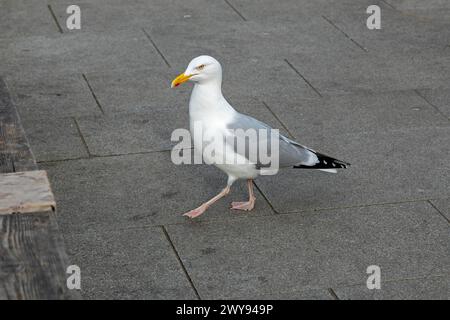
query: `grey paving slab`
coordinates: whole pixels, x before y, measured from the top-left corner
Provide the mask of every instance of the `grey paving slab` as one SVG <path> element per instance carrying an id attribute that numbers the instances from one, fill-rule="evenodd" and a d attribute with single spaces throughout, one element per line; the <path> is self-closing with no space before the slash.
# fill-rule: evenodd
<path id="1" fill-rule="evenodd" d="M 240 67 L 233 71 L 238 71 L 247 65 L 258 62 L 260 68 L 267 68 L 278 61 L 283 60 L 287 55 L 297 52 L 307 52 L 311 54 L 319 54 L 323 51 L 344 52 L 355 50 L 354 45 L 348 41 L 327 22 L 321 17 L 305 16 L 305 19 L 298 20 L 295 24 L 280 23 L 268 24 L 252 21 L 243 21 L 235 23 L 217 23 L 211 26 L 206 26 L 202 23 L 194 24 L 189 21 L 182 21 L 168 28 L 166 24 L 150 24 L 145 29 L 153 38 L 155 42 L 175 69 L 186 68 L 184 60 L 190 61 L 193 57 L 203 54 L 208 54 L 218 58 L 223 64 L 236 65 Z M 183 42 L 183 50 L 179 50 L 178 45 Z M 266 77 L 276 73 L 272 71 L 265 74 Z M 246 72 L 247 77 L 252 73 Z M 275 74 L 281 74 L 281 70 Z M 274 85 L 278 82 L 273 81 Z"/>
<path id="2" fill-rule="evenodd" d="M 441 277 L 434 277 L 382 282 L 380 290 L 369 290 L 366 285 L 361 285 L 345 287 L 335 289 L 336 294 L 341 299 L 350 300 L 354 299 L 363 300 L 448 300 L 450 297 L 450 284 L 448 275 Z"/>
<path id="3" fill-rule="evenodd" d="M 168 225 L 168 232 L 185 266 L 202 298 L 211 298 L 246 297 L 256 292 L 263 294 L 280 291 L 285 292 L 297 290 L 317 289 L 361 283 L 366 283 L 367 277 L 366 270 L 369 265 L 377 264 L 382 268 L 385 281 L 424 276 L 439 275 L 448 271 L 449 259 L 448 254 L 449 246 L 448 237 L 449 225 L 444 223 L 427 202 L 396 205 L 377 206 L 315 212 L 300 215 L 292 214 L 243 220 L 235 220 L 222 223 L 209 223 L 177 225 Z"/>
<path id="4" fill-rule="evenodd" d="M 40 120 L 27 120 L 22 122 L 28 138 L 32 150 L 38 162 L 43 161 L 49 161 L 88 157 L 87 151 L 78 132 L 75 122 L 72 118 L 64 118 L 55 120 L 49 119 L 44 121 Z"/>
<path id="5" fill-rule="evenodd" d="M 181 20 L 190 20 L 194 23 L 205 22 L 203 23 L 226 22 L 234 22 L 240 20 L 240 17 L 229 8 L 224 1 L 188 0 L 165 1 L 161 0 L 153 1 L 130 1 L 113 0 L 87 1 L 86 0 L 77 2 L 83 14 L 82 23 L 82 31 L 97 31 L 114 32 L 114 30 L 127 29 L 131 27 L 142 26 L 149 23 L 162 24 L 175 24 Z M 68 16 L 65 11 L 68 5 L 73 4 L 72 2 L 66 0 L 62 1 L 50 1 L 61 25 L 65 27 L 65 22 Z"/>
<path id="6" fill-rule="evenodd" d="M 365 13 L 368 5 L 363 5 L 356 11 L 345 8 L 337 7 L 332 7 L 330 11 L 325 14 L 340 30 L 365 47 L 370 52 L 385 56 L 390 59 L 396 57 L 399 59 L 407 60 L 409 56 L 423 54 L 423 59 L 431 59 L 435 56 L 445 56 L 444 48 L 448 45 L 450 32 L 448 31 L 449 21 L 443 22 L 433 19 L 422 19 L 416 15 L 406 14 L 386 6 L 386 2 L 382 2 L 378 4 L 382 7 L 381 29 L 377 30 L 369 30 L 366 25 L 366 20 L 369 15 Z"/>
<path id="7" fill-rule="evenodd" d="M 333 54 L 338 55 L 345 55 L 364 50 L 347 38 L 321 15 L 306 16 L 291 24 L 286 24 L 281 22 L 274 27 L 277 32 L 278 41 L 276 45 L 278 54 L 284 56 L 284 58 L 296 53 L 308 55 L 313 57 L 317 56 Z"/>
<path id="8" fill-rule="evenodd" d="M 82 118 L 78 119 L 81 132 L 87 144 L 92 155 L 101 156 L 166 150 L 170 150 L 179 142 L 171 142 L 171 135 L 174 130 L 180 128 L 189 128 L 189 122 L 187 108 L 179 108 L 164 107 L 160 108 L 149 108 L 149 112 L 143 112 L 127 114 L 122 113 L 109 116 Z"/>
<path id="9" fill-rule="evenodd" d="M 195 20 L 188 19 L 179 21 L 175 23 L 149 23 L 145 28 L 146 32 L 150 35 L 154 42 L 170 63 L 174 70 L 184 71 L 191 59 L 197 56 L 204 54 L 211 55 L 225 62 L 224 59 L 228 61 L 238 62 L 244 53 L 248 53 L 249 46 L 245 44 L 249 41 L 253 43 L 257 42 L 255 37 L 261 38 L 262 36 L 248 28 L 244 22 L 237 22 L 232 24 L 216 22 L 212 24 L 196 23 Z M 217 36 L 219 31 L 222 36 Z M 201 34 L 201 38 L 197 36 Z"/>
<path id="10" fill-rule="evenodd" d="M 22 119 L 44 120 L 75 116 L 102 114 L 101 113 L 86 83 L 80 74 L 75 74 L 55 75 L 48 71 L 41 73 L 32 73 L 15 75 L 9 76 L 6 80 L 11 91 L 15 103 Z"/>
<path id="11" fill-rule="evenodd" d="M 114 230 L 104 231 L 100 229 L 78 233 L 73 233 L 66 229 L 63 236 L 67 245 L 70 264 L 77 264 L 81 270 L 81 293 L 84 299 L 197 299 L 194 292 L 161 228 L 148 228 L 144 229 Z"/>
<path id="12" fill-rule="evenodd" d="M 258 300 L 332 300 L 334 299 L 329 290 L 325 289 L 305 289 L 307 290 L 293 291 L 272 292 L 265 294 L 260 294 L 257 292 L 253 292 L 246 295 L 239 295 L 230 299 Z M 261 277 L 260 280 L 264 282 L 264 277 Z"/>
<path id="13" fill-rule="evenodd" d="M 368 30 L 365 24 L 367 17 L 365 10 L 368 6 L 363 2 L 353 3 L 325 5 L 326 10 L 295 22 L 282 24 L 288 32 L 280 32 L 279 37 L 285 41 L 278 43 L 279 51 L 285 55 L 306 79 L 324 94 L 328 91 L 333 94 L 349 92 L 362 89 L 377 91 L 396 89 L 436 88 L 447 84 L 448 55 L 444 52 L 448 41 L 447 27 L 441 23 L 428 23 L 417 21 L 412 17 L 405 16 L 389 7 L 383 6 L 383 28 L 379 30 Z"/>
<path id="14" fill-rule="evenodd" d="M 424 20 L 432 20 L 434 21 L 439 20 L 448 22 L 450 17 L 450 5 L 448 1 L 442 0 L 434 0 L 425 2 L 418 0 L 387 0 L 385 1 L 404 14 L 414 16 L 419 19 Z"/>
<path id="15" fill-rule="evenodd" d="M 257 21 L 266 24 L 274 24 L 295 25 L 309 19 L 310 17 L 319 18 L 323 15 L 335 12 L 358 13 L 360 14 L 364 23 L 367 17 L 366 10 L 369 5 L 376 4 L 383 8 L 392 8 L 381 1 L 365 0 L 319 0 L 315 1 L 301 0 L 285 0 L 276 2 L 267 0 L 256 1 L 234 0 L 229 0 L 230 3 L 245 16 L 248 21 Z"/>
<path id="16" fill-rule="evenodd" d="M 192 85 L 188 83 L 174 89 L 170 89 L 170 84 L 174 77 L 185 70 L 192 57 L 187 57 L 176 61 L 183 67 L 169 69 L 163 68 L 152 68 L 141 70 L 115 70 L 106 72 L 87 74 L 90 83 L 99 101 L 106 113 L 126 111 L 149 111 L 148 107 L 187 108 Z M 224 95 L 239 109 L 246 113 L 248 101 L 257 100 L 261 101 L 268 97 L 275 95 L 292 96 L 299 94 L 303 97 L 315 97 L 316 93 L 308 87 L 306 83 L 282 60 L 270 62 L 261 61 L 257 59 L 239 62 L 221 61 L 224 75 L 223 88 Z"/>
<path id="17" fill-rule="evenodd" d="M 121 112 L 110 115 L 94 117 L 84 117 L 77 119 L 82 134 L 89 148 L 90 154 L 101 156 L 155 151 L 170 150 L 177 145 L 180 141 L 171 141 L 171 136 L 173 131 L 180 128 L 189 129 L 188 102 L 184 99 L 176 104 L 184 103 L 184 106 L 141 107 L 147 111 L 128 113 Z M 242 98 L 244 99 L 233 99 L 232 103 L 242 112 L 252 115 L 270 124 L 285 134 L 287 134 L 282 126 L 264 104 L 255 100 Z"/>
<path id="18" fill-rule="evenodd" d="M 127 112 L 142 111 L 147 112 L 155 107 L 160 108 L 174 109 L 177 110 L 183 107 L 187 110 L 191 85 L 184 85 L 174 89 L 170 88 L 171 81 L 180 73 L 185 70 L 178 71 L 169 69 L 161 59 L 161 64 L 158 68 L 132 69 L 117 69 L 100 72 L 90 73 L 86 75 L 98 100 L 107 115 L 116 112 Z"/>
<path id="19" fill-rule="evenodd" d="M 284 60 L 272 60 L 268 62 L 264 60 L 254 60 L 249 62 L 247 61 L 240 64 L 229 64 L 224 66 L 223 93 L 229 97 L 235 96 L 240 97 L 246 95 L 263 101 L 270 97 L 278 96 L 283 97 L 292 97 L 300 94 L 304 97 L 315 98 L 318 94 L 312 89 L 308 85 L 301 77 L 286 64 Z"/>
<path id="20" fill-rule="evenodd" d="M 329 20 L 348 38 L 364 47 L 368 52 L 369 59 L 365 61 L 367 68 L 363 73 L 372 77 L 374 86 L 380 89 L 387 89 L 389 84 L 391 88 L 400 89 L 433 88 L 444 86 L 448 83 L 447 75 L 448 57 L 446 51 L 450 34 L 448 20 L 446 22 L 433 19 L 423 19 L 413 14 L 407 14 L 387 6 L 385 1 L 382 6 L 382 25 L 381 30 L 369 30 L 365 24 L 367 16 L 362 9 L 358 11 L 348 10 L 344 7 L 338 6 L 326 14 Z M 357 69 L 363 70 L 365 66 L 357 66 L 360 62 L 356 61 L 352 64 L 345 63 L 350 70 Z M 369 83 L 362 74 L 360 81 Z M 342 72 L 341 77 L 347 78 Z"/>
<path id="21" fill-rule="evenodd" d="M 79 1 L 75 4 L 80 7 L 81 13 L 81 29 L 76 31 L 69 30 L 66 26 L 66 21 L 69 16 L 66 12 L 68 6 L 75 3 L 63 0 L 59 1 L 49 1 L 52 7 L 59 24 L 65 33 L 82 32 L 95 32 L 99 31 L 112 33 L 117 30 L 130 29 L 134 27 L 138 27 L 140 23 L 150 20 L 155 19 L 157 15 L 162 9 L 158 2 L 153 0 L 151 4 L 147 1 L 134 1 L 130 3 L 127 1 L 113 0 Z"/>
<path id="22" fill-rule="evenodd" d="M 319 134 L 313 133 L 306 138 L 304 129 L 303 134 L 293 131 L 300 142 L 314 149 L 346 161 L 352 164 L 348 169 L 339 171 L 338 174 L 330 174 L 316 171 L 287 169 L 274 176 L 258 177 L 257 184 L 277 212 L 292 212 L 316 209 L 355 206 L 446 197 L 449 191 L 449 176 L 443 173 L 449 170 L 448 163 L 450 127 L 437 127 L 435 128 L 409 128 L 387 131 L 371 131 L 338 135 L 329 135 L 325 132 Z M 296 190 L 290 193 L 285 190 Z"/>
<path id="23" fill-rule="evenodd" d="M 213 220 L 223 221 L 242 216 L 249 217 L 272 214 L 272 210 L 262 196 L 258 193 L 255 211 L 248 213 L 237 212 L 229 209 L 231 201 L 240 201 L 248 198 L 245 182 L 234 185 L 230 195 L 210 208 L 205 214 L 193 221 L 186 218 L 182 214 L 197 207 L 214 196 L 226 186 L 226 176 L 215 168 L 203 165 L 173 165 L 169 152 L 140 155 L 133 155 L 48 163 L 41 163 L 40 167 L 48 171 L 58 205 L 59 221 L 63 231 L 71 232 L 95 228 L 112 229 L 146 225 L 161 225 L 171 223 L 197 224 L 197 222 Z"/>
<path id="24" fill-rule="evenodd" d="M 192 0 L 185 1 L 181 0 L 175 0 L 172 4 L 170 11 L 173 16 L 174 12 L 177 17 L 180 14 L 191 16 L 191 19 L 196 20 L 207 19 L 211 21 L 227 22 L 231 23 L 242 20 L 233 10 L 229 8 L 225 1 Z M 167 3 L 164 1 L 160 1 L 164 4 Z"/>
<path id="25" fill-rule="evenodd" d="M 406 59 L 389 59 L 381 56 L 369 55 L 360 49 L 360 52 L 345 53 L 325 52 L 321 55 L 313 56 L 301 53 L 292 55 L 287 58 L 299 72 L 324 95 L 332 95 L 353 93 L 362 90 L 377 92 L 393 90 L 401 90 L 423 88 L 438 88 L 448 83 L 449 56 L 442 56 L 431 59 L 417 55 L 411 56 Z"/>
<path id="26" fill-rule="evenodd" d="M 5 76 L 41 168 L 48 169 L 57 200 L 60 222 L 70 249 L 71 258 L 82 267 L 82 288 L 86 298 L 120 298 L 179 299 L 196 298 L 160 226 L 165 224 L 202 298 L 271 299 L 331 299 L 330 287 L 342 298 L 448 298 L 448 282 L 436 280 L 449 273 L 449 175 L 450 133 L 447 83 L 450 79 L 448 3 L 444 1 L 389 0 L 375 3 L 370 0 L 268 1 L 138 0 L 131 3 L 120 0 L 81 1 L 82 31 L 65 30 L 67 1 L 32 2 L 21 0 L 0 3 L 0 73 Z M 336 175 L 300 170 L 287 170 L 274 177 L 262 177 L 256 182 L 266 197 L 259 193 L 255 211 L 243 214 L 229 210 L 229 202 L 248 197 L 243 183 L 236 184 L 231 194 L 194 222 L 180 216 L 222 190 L 226 177 L 216 168 L 194 165 L 175 166 L 170 159 L 170 136 L 173 128 L 186 127 L 190 85 L 169 89 L 171 79 L 183 70 L 194 56 L 207 53 L 219 59 L 224 69 L 224 94 L 238 110 L 281 128 L 278 118 L 301 143 L 352 163 L 351 168 Z M 364 290 L 367 265 L 379 264 L 383 271 L 383 290 L 377 293 Z M 382 30 L 372 31 L 365 27 L 367 5 L 378 4 L 382 9 Z M 76 117 L 84 139 L 95 158 L 61 161 L 70 158 L 85 158 L 88 153 L 72 120 Z M 51 4 L 64 33 L 60 34 L 46 5 Z M 103 115 L 83 77 L 84 72 L 105 114 Z M 411 203 L 391 205 L 375 204 L 407 201 Z M 274 214 L 265 197 L 278 212 L 294 214 Z"/>
<path id="27" fill-rule="evenodd" d="M 401 10 L 404 9 L 418 10 L 425 9 L 441 9 L 450 8 L 450 3 L 449 5 L 448 1 L 442 0 L 431 0 L 425 3 L 419 0 L 386 0 L 386 3 L 387 2 L 396 8 Z"/>
<path id="28" fill-rule="evenodd" d="M 122 70 L 117 70 L 86 75 L 105 113 L 119 112 L 148 111 L 148 107 L 187 108 L 192 85 L 188 83 L 174 89 L 170 89 L 170 84 L 174 77 L 185 70 L 192 57 L 187 57 L 176 61 L 183 67 L 168 69 L 163 65 L 158 68 Z M 280 96 L 293 97 L 300 93 L 302 97 L 314 97 L 318 95 L 282 60 L 268 62 L 256 59 L 247 61 L 233 62 L 221 61 L 224 75 L 223 90 L 225 97 L 235 104 L 237 109 L 242 108 L 244 113 L 248 99 L 261 101 L 271 96 Z"/>
<path id="29" fill-rule="evenodd" d="M 434 106 L 441 112 L 447 116 L 450 120 L 450 89 L 444 88 L 440 88 L 438 89 L 426 89 L 418 90 L 420 95 L 427 101 Z"/>
<path id="30" fill-rule="evenodd" d="M 450 219 L 450 199 L 437 199 L 431 201 L 439 211 L 442 215 L 444 215 L 449 221 Z"/>
<path id="31" fill-rule="evenodd" d="M 229 3 L 244 16 L 247 21 L 259 21 L 267 23 L 272 23 L 281 22 L 285 24 L 290 23 L 294 23 L 303 18 L 309 15 L 318 13 L 322 7 L 322 4 L 318 1 L 313 2 L 304 0 L 298 1 L 292 0 L 275 2 L 266 0 L 256 2 L 252 1 L 234 0 L 229 0 Z"/>
<path id="32" fill-rule="evenodd" d="M 220 1 L 232 15 L 239 19 L 232 23 L 224 21 L 208 19 L 208 20 L 203 19 L 197 20 L 195 18 L 185 19 L 180 19 L 177 21 L 167 21 L 162 23 L 149 21 L 145 29 L 155 42 L 155 43 L 167 57 L 168 61 L 172 63 L 174 67 L 185 67 L 185 64 L 177 64 L 179 58 L 196 56 L 202 54 L 209 54 L 215 56 L 223 55 L 230 61 L 239 62 L 242 58 L 243 54 L 248 54 L 251 48 L 255 49 L 251 54 L 259 57 L 268 55 L 276 50 L 267 45 L 265 51 L 256 49 L 262 48 L 264 43 L 267 44 L 277 40 L 269 33 L 277 30 L 269 26 L 265 27 L 260 24 L 250 23 L 243 21 L 228 7 L 224 1 Z"/>
<path id="33" fill-rule="evenodd" d="M 190 59 L 201 54 L 208 54 L 220 58 L 221 62 L 237 63 L 254 59 L 272 58 L 276 57 L 283 48 L 275 45 L 280 44 L 280 35 L 286 34 L 290 31 L 286 26 L 278 25 L 266 25 L 251 21 L 247 22 L 242 20 L 234 23 L 227 23 L 216 21 L 212 23 L 205 21 L 182 20 L 171 24 L 166 23 L 156 24 L 149 23 L 145 29 L 152 37 L 154 41 L 161 50 L 167 57 L 175 69 L 187 67 L 182 61 Z M 183 48 L 181 51 L 178 45 L 183 44 Z M 203 36 L 198 37 L 199 33 Z"/>
<path id="34" fill-rule="evenodd" d="M 0 4 L 0 28 L 2 31 L 0 39 L 9 38 L 25 37 L 33 35 L 53 34 L 57 34 L 58 30 L 47 7 L 46 3 L 35 1 L 17 0 L 15 1 L 2 1 Z"/>
<path id="35" fill-rule="evenodd" d="M 95 32 L 76 32 L 66 33 L 55 36 L 34 36 L 2 41 L 0 45 L 3 61 L 0 71 L 8 75 L 22 75 L 32 73 L 45 73 L 50 71 L 55 75 L 99 71 L 114 68 L 142 68 L 160 65 L 162 61 L 160 56 L 140 28 L 126 30 L 119 30 L 113 33 Z"/>
<path id="36" fill-rule="evenodd" d="M 363 92 L 352 94 L 335 96 L 318 99 L 304 99 L 299 95 L 293 98 L 287 97 L 269 97 L 267 103 L 270 108 L 291 131 L 298 133 L 298 138 L 305 143 L 317 136 L 330 137 L 344 133 L 391 130 L 396 129 L 426 126 L 449 125 L 448 119 L 415 92 L 409 91 L 395 91 L 379 93 Z"/>

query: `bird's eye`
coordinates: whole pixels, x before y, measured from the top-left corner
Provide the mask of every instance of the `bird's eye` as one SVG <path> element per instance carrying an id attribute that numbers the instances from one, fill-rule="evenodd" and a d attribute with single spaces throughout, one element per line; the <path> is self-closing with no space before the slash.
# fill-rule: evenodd
<path id="1" fill-rule="evenodd" d="M 205 68 L 205 64 L 201 64 L 203 65 L 199 65 L 197 68 L 197 70 L 201 70 Z"/>

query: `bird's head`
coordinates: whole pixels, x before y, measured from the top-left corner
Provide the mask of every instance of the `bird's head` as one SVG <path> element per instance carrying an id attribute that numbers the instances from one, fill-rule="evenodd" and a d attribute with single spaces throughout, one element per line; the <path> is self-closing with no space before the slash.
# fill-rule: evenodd
<path id="1" fill-rule="evenodd" d="M 215 58 L 206 55 L 202 55 L 195 58 L 190 62 L 185 72 L 176 77 L 171 83 L 171 87 L 174 88 L 187 81 L 191 81 L 199 83 L 205 83 L 211 81 L 218 81 L 220 84 L 222 77 L 222 69 L 220 64 Z"/>

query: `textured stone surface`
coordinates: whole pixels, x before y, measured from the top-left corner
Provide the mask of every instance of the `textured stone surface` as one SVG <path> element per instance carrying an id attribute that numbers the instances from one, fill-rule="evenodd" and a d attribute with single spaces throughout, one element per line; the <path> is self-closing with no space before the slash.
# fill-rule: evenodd
<path id="1" fill-rule="evenodd" d="M 72 159 L 77 158 L 84 158 L 88 157 L 87 150 L 77 129 L 77 126 L 73 118 L 61 118 L 57 119 L 49 119 L 45 121 L 38 121 L 29 119 L 22 122 L 31 145 L 33 146 L 33 152 L 38 162 Z"/>
<path id="2" fill-rule="evenodd" d="M 370 265 L 377 264 L 383 269 L 383 281 L 445 274 L 449 272 L 449 249 L 448 234 L 450 227 L 435 211 L 428 202 L 415 203 L 312 212 L 299 215 L 292 214 L 229 221 L 222 223 L 205 223 L 168 226 L 168 232 L 178 250 L 179 254 L 200 294 L 204 298 L 213 298 L 246 297 L 257 292 L 263 294 L 280 291 L 304 290 L 310 288 L 327 288 L 367 282 L 366 268 Z"/>
<path id="3" fill-rule="evenodd" d="M 127 114 L 122 113 L 111 116 L 82 118 L 78 120 L 81 131 L 89 148 L 90 152 L 94 155 L 112 155 L 155 151 L 170 150 L 175 146 L 176 142 L 171 142 L 171 135 L 174 130 L 180 128 L 189 128 L 189 123 L 187 110 L 179 108 L 170 108 L 166 107 L 158 108 L 147 108 L 151 111 Z"/>
<path id="4" fill-rule="evenodd" d="M 1 175 L 0 184 L 0 214 L 24 213 L 31 212 L 41 212 L 51 210 L 56 206 L 52 191 L 51 190 L 46 171 L 37 170 L 35 171 L 19 172 L 4 174 Z"/>
<path id="5" fill-rule="evenodd" d="M 366 27 L 366 20 L 369 15 L 365 13 L 366 9 L 373 2 L 367 1 L 361 1 L 357 4 L 352 5 L 353 10 L 349 10 L 349 6 L 340 6 L 331 8 L 324 15 L 334 23 L 336 27 L 346 34 L 352 39 L 367 49 L 369 53 L 391 58 L 398 57 L 398 54 L 406 54 L 402 60 L 407 60 L 412 56 L 423 54 L 433 54 L 434 50 L 442 50 L 448 41 L 445 34 L 441 30 L 450 24 L 448 20 L 445 24 L 437 19 L 429 20 L 413 14 L 406 14 L 400 10 L 396 10 L 391 7 L 385 2 L 378 3 L 382 12 L 381 25 L 381 29 L 375 30 L 371 30 Z M 435 51 L 433 56 L 440 54 L 439 51 Z"/>
<path id="6" fill-rule="evenodd" d="M 86 115 L 92 115 L 101 114 L 100 110 L 91 94 L 87 85 L 81 75 L 63 74 L 65 75 L 56 75 L 52 72 L 47 71 L 35 73 L 31 72 L 24 74 L 18 74 L 10 76 L 6 80 L 12 92 L 14 101 L 23 120 L 30 120 L 35 121 L 39 119 L 42 121 L 50 119 Z"/>
<path id="7" fill-rule="evenodd" d="M 382 282 L 381 289 L 379 290 L 368 290 L 366 285 L 361 285 L 345 287 L 334 289 L 339 299 L 350 299 L 385 300 L 448 300 L 450 297 L 450 284 L 448 275 L 441 277 L 431 277 L 416 279 L 408 279 L 397 281 L 392 281 Z"/>
<path id="8" fill-rule="evenodd" d="M 280 55 L 279 46 L 281 42 L 278 38 L 280 30 L 270 28 L 262 28 L 258 25 L 254 26 L 241 23 L 204 29 L 202 26 L 177 24 L 175 29 L 158 26 L 151 29 L 147 28 L 149 33 L 154 34 L 155 41 L 170 63 L 173 69 L 179 73 L 183 72 L 191 59 L 198 55 L 205 54 L 213 56 L 219 60 L 223 66 L 224 92 L 230 94 L 238 91 L 240 96 L 245 95 L 257 96 L 261 99 L 271 95 L 285 96 L 300 92 L 306 97 L 315 97 L 316 93 L 284 62 L 284 54 Z M 204 33 L 201 38 L 194 36 L 200 32 Z M 223 34 L 224 40 L 217 37 L 217 33 Z M 183 43 L 183 50 L 178 50 L 179 43 Z"/>
<path id="9" fill-rule="evenodd" d="M 194 291 L 187 280 L 177 259 L 161 228 L 154 228 L 105 231 L 99 229 L 77 233 L 65 234 L 65 240 L 70 258 L 70 263 L 78 265 L 82 273 L 82 294 L 84 299 L 196 299 Z"/>
<path id="10" fill-rule="evenodd" d="M 419 94 L 427 101 L 450 120 L 450 89 L 446 88 L 439 89 L 427 89 L 419 90 Z"/>
<path id="11" fill-rule="evenodd" d="M 450 180 L 449 176 L 441 173 L 448 171 L 449 137 L 449 127 L 440 128 L 427 128 L 399 129 L 395 131 L 351 133 L 335 136 L 330 136 L 323 134 L 302 138 L 310 147 L 318 149 L 326 154 L 340 158 L 352 164 L 349 169 L 343 170 L 334 175 L 316 171 L 287 169 L 274 176 L 260 177 L 256 182 L 277 212 L 290 212 L 316 209 L 354 206 L 426 199 L 447 196 L 449 192 Z M 286 190 L 295 190 L 295 192 L 286 192 Z M 294 136 L 301 136 L 294 131 Z M 432 165 L 427 165 L 432 160 Z"/>
<path id="12" fill-rule="evenodd" d="M 138 28 L 150 24 L 155 25 L 162 24 L 169 25 L 187 21 L 193 24 L 201 24 L 205 25 L 209 22 L 224 22 L 233 23 L 240 20 L 240 17 L 233 12 L 223 1 L 193 0 L 176 0 L 172 1 L 156 0 L 148 1 L 142 0 L 130 2 L 121 0 L 99 0 L 93 1 L 84 0 L 77 2 L 80 7 L 84 15 L 82 29 L 83 32 L 101 31 L 111 32 L 113 30 L 120 30 L 132 28 Z M 73 4 L 70 0 L 52 0 L 48 2 L 52 4 L 60 25 L 64 27 L 67 16 L 65 12 L 68 5 Z M 64 28 L 64 32 L 71 32 Z"/>
<path id="13" fill-rule="evenodd" d="M 353 133 L 373 131 L 380 131 L 429 126 L 445 126 L 450 124 L 449 120 L 420 96 L 413 91 L 397 91 L 393 92 L 374 93 L 362 92 L 334 97 L 325 97 L 321 99 L 303 99 L 300 95 L 294 98 L 284 98 L 280 100 L 274 97 L 266 102 L 279 118 L 296 136 L 300 141 L 307 145 L 309 139 L 316 139 L 318 135 L 330 139 L 345 133 Z"/>
<path id="14" fill-rule="evenodd" d="M 272 292 L 267 294 L 251 293 L 248 295 L 239 295 L 230 299 L 259 300 L 333 300 L 334 298 L 332 294 L 326 289 L 305 289 L 307 290 L 293 291 Z"/>
<path id="15" fill-rule="evenodd" d="M 410 15 L 422 21 L 437 21 L 448 22 L 450 17 L 450 3 L 445 0 L 433 0 L 425 2 L 418 0 L 399 0 L 401 1 L 393 0 L 385 0 L 389 4 L 406 15 Z"/>
<path id="16" fill-rule="evenodd" d="M 244 182 L 234 184 L 230 194 L 209 209 L 204 215 L 193 221 L 181 216 L 181 214 L 195 208 L 221 191 L 226 186 L 226 176 L 217 169 L 203 165 L 174 165 L 170 159 L 170 152 L 143 154 L 49 163 L 40 165 L 48 170 L 58 204 L 59 222 L 63 231 L 68 233 L 77 230 L 87 230 L 93 228 L 111 229 L 147 225 L 159 225 L 171 223 L 196 224 L 200 221 L 227 220 L 242 216 L 247 217 L 271 215 L 272 211 L 263 197 L 257 192 L 256 210 L 249 213 L 237 212 L 229 209 L 231 201 L 240 201 L 248 198 L 247 189 Z"/>
<path id="17" fill-rule="evenodd" d="M 437 200 L 433 200 L 431 201 L 436 207 L 442 215 L 446 217 L 450 224 L 450 199 L 439 199 Z"/>
<path id="18" fill-rule="evenodd" d="M 78 4 L 82 11 L 81 30 L 68 31 L 65 25 L 69 0 L 33 1 L 7 0 L 0 3 L 0 73 L 5 78 L 41 167 L 48 169 L 59 207 L 59 220 L 74 262 L 82 264 L 85 298 L 196 298 L 194 286 L 202 298 L 242 298 L 331 299 L 335 291 L 341 299 L 373 299 L 442 298 L 445 294 L 442 278 L 448 275 L 449 205 L 450 101 L 449 90 L 449 1 L 388 0 L 375 3 L 371 0 L 284 0 L 280 1 L 136 0 L 81 0 Z M 175 166 L 170 161 L 171 130 L 188 126 L 187 111 L 191 83 L 173 90 L 168 87 L 175 76 L 184 71 L 190 59 L 201 54 L 213 55 L 223 64 L 223 92 L 236 109 L 264 121 L 311 148 L 352 163 L 350 168 L 335 175 L 303 170 L 287 170 L 274 177 L 259 178 L 255 211 L 245 214 L 229 211 L 229 202 L 247 198 L 245 183 L 233 185 L 232 193 L 194 222 L 180 216 L 217 193 L 225 186 L 226 176 L 215 168 L 203 166 Z M 384 291 L 368 293 L 364 288 L 367 265 L 381 264 Z M 366 26 L 367 6 L 378 3 L 382 11 L 382 30 L 369 30 Z M 182 263 L 192 277 L 192 286 L 177 260 L 173 248 L 180 253 Z M 162 226 L 168 229 L 175 248 L 164 236 Z M 46 5 L 50 5 L 56 17 L 56 23 Z"/>
<path id="19" fill-rule="evenodd" d="M 159 65 L 162 59 L 140 28 L 110 33 L 92 33 L 74 32 L 52 36 L 31 36 L 26 38 L 8 39 L 0 42 L 3 61 L 0 71 L 8 75 L 20 75 L 25 77 L 31 73 L 39 74 L 51 72 L 56 75 L 97 71 L 114 68 L 135 68 Z"/>
<path id="20" fill-rule="evenodd" d="M 58 30 L 45 3 L 35 1 L 31 2 L 26 0 L 18 0 L 14 1 L 2 1 L 0 4 L 1 19 L 0 20 L 0 28 L 2 31 L 0 38 L 10 38 L 25 37 L 34 35 L 51 34 L 57 34 Z M 33 19 L 30 19 L 30 13 L 32 12 Z"/>
<path id="21" fill-rule="evenodd" d="M 87 76 L 99 102 L 102 106 L 106 114 L 110 114 L 118 112 L 125 112 L 127 113 L 145 111 L 149 112 L 154 108 L 166 108 L 168 113 L 183 108 L 187 113 L 187 104 L 189 97 L 189 85 L 182 86 L 174 90 L 170 88 L 171 80 L 184 70 L 175 71 L 171 70 L 164 65 L 162 61 L 160 66 L 153 68 L 137 69 L 125 69 L 109 70 L 104 72 L 88 73 Z"/>
<path id="22" fill-rule="evenodd" d="M 448 81 L 449 56 L 441 56 L 431 60 L 419 55 L 413 55 L 405 60 L 400 53 L 398 58 L 388 59 L 382 56 L 368 55 L 361 50 L 360 52 L 342 53 L 327 52 L 319 56 L 313 56 L 302 53 L 293 55 L 288 57 L 289 61 L 324 95 L 331 95 L 353 93 L 362 90 L 375 92 L 423 88 L 437 88 Z"/>

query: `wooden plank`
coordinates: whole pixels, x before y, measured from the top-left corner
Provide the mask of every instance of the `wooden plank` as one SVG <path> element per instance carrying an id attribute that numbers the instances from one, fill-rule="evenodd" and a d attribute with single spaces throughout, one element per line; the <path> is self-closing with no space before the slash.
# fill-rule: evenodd
<path id="1" fill-rule="evenodd" d="M 67 289 L 66 282 L 68 261 L 53 212 L 48 212 L 26 213 L 0 216 L 0 299 L 18 300 L 31 299 L 80 299 L 79 291 Z"/>
<path id="2" fill-rule="evenodd" d="M 64 245 L 55 217 L 55 204 L 45 171 L 37 171 L 37 166 L 15 107 L 12 102 L 5 82 L 0 76 L 0 173 L 9 173 L 0 177 L 0 207 L 5 215 L 0 214 L 0 299 L 80 299 L 81 295 L 76 291 L 68 290 L 66 284 L 66 269 L 69 264 Z M 21 212 L 17 214 L 10 214 L 14 212 Z"/>
<path id="3" fill-rule="evenodd" d="M 0 174 L 0 214 L 24 213 L 29 212 L 48 211 L 54 209 L 56 206 L 54 198 L 47 175 L 46 171 L 40 170 L 33 171 L 20 172 L 5 174 Z"/>
<path id="4" fill-rule="evenodd" d="M 36 162 L 30 148 L 16 109 L 13 104 L 6 84 L 2 78 L 0 78 L 0 173 L 18 172 L 21 171 L 36 170 L 37 168 Z"/>

